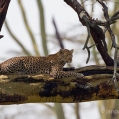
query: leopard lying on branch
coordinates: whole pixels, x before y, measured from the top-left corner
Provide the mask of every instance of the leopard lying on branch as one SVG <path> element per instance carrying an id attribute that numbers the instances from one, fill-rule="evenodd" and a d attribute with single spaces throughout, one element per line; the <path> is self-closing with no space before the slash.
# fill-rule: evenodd
<path id="1" fill-rule="evenodd" d="M 52 54 L 46 57 L 40 57 L 28 56 L 16 57 L 9 59 L 4 62 L 0 64 L 0 74 L 3 75 L 17 75 L 24 74 L 22 75 L 31 74 L 48 74 L 52 77 L 57 79 L 61 78 L 72 77 L 76 77 L 80 78 L 83 77 L 83 74 L 74 72 L 72 71 L 63 71 L 63 66 L 67 63 L 71 63 L 72 61 L 72 56 L 73 58 L 72 52 L 73 54 L 73 48 L 72 50 L 64 49 L 60 49 L 56 54 Z"/>

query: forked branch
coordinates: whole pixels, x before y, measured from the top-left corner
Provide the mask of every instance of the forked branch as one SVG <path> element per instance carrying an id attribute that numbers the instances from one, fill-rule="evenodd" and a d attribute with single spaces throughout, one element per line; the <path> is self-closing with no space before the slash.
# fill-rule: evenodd
<path id="1" fill-rule="evenodd" d="M 85 48 L 87 46 L 89 38 L 90 35 L 89 34 L 93 35 L 92 36 L 94 41 L 99 52 L 102 57 L 102 58 L 107 66 L 112 66 L 114 65 L 114 61 L 113 60 L 109 55 L 107 51 L 107 45 L 105 39 L 105 35 L 102 29 L 97 25 L 102 24 L 104 25 L 106 23 L 99 20 L 95 20 L 91 18 L 87 12 L 81 5 L 77 0 L 63 0 L 69 5 L 77 12 L 80 22 L 87 27 L 88 31 L 91 31 L 89 32 L 88 33 L 88 35 L 85 46 L 83 47 Z M 109 23 L 112 24 L 112 23 L 113 22 Z"/>

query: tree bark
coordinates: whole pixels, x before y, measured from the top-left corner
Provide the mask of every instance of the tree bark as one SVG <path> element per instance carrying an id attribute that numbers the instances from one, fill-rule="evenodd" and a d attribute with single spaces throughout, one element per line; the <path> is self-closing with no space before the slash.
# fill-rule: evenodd
<path id="1" fill-rule="evenodd" d="M 63 79 L 54 79 L 46 75 L 41 74 L 37 75 L 7 75 L 5 76 L 1 75 L 0 78 L 0 103 L 1 105 L 10 104 L 32 103 L 45 102 L 52 102 L 65 103 L 82 102 L 98 100 L 114 99 L 118 99 L 119 97 L 118 93 L 114 87 L 112 81 L 108 86 L 107 82 L 112 78 L 113 72 L 113 67 L 101 66 L 91 65 L 93 66 L 89 66 L 73 70 L 71 71 L 82 73 L 85 75 L 84 78 L 80 79 L 75 77 L 71 77 Z M 84 87 L 89 86 L 88 89 Z M 119 68 L 117 70 L 119 73 Z M 118 81 L 119 77 L 117 77 Z"/>

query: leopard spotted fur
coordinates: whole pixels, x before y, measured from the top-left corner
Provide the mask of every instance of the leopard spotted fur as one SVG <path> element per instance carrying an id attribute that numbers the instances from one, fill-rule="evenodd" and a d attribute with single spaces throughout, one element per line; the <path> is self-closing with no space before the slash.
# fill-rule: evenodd
<path id="1" fill-rule="evenodd" d="M 64 49 L 60 49 L 60 51 L 55 54 L 50 55 L 46 57 L 40 57 L 28 56 L 16 57 L 9 59 L 4 62 L 0 64 L 0 74 L 6 75 L 15 74 L 24 74 L 22 75 L 31 74 L 48 74 L 53 77 L 56 78 L 58 78 L 73 77 L 71 76 L 76 77 L 83 77 L 83 74 L 73 72 L 69 71 L 63 71 L 63 66 L 67 63 L 71 63 L 72 61 L 72 56 L 73 58 L 72 52 L 73 54 L 73 49 L 71 50 Z"/>

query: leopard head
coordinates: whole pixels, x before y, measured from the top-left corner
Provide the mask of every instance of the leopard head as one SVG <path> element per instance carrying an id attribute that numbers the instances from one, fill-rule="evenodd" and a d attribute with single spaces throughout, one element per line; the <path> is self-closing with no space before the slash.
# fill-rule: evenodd
<path id="1" fill-rule="evenodd" d="M 58 53 L 58 58 L 62 63 L 62 61 L 66 63 L 71 63 L 72 62 L 73 52 L 75 50 L 71 49 L 73 50 L 64 49 L 60 49 Z"/>

